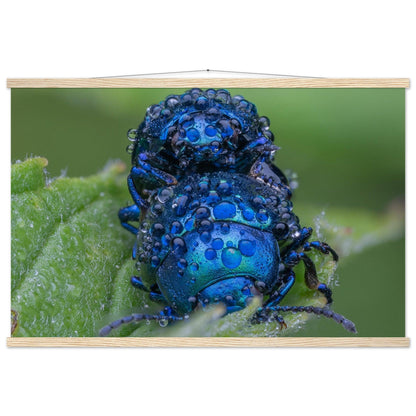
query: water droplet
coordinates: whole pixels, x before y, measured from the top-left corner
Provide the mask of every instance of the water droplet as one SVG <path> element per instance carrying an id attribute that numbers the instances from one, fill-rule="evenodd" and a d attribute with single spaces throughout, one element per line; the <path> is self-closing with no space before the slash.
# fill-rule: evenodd
<path id="1" fill-rule="evenodd" d="M 216 191 L 211 190 L 206 200 L 207 204 L 214 204 L 220 201 L 220 197 L 218 195 Z"/>
<path id="2" fill-rule="evenodd" d="M 219 102 L 223 104 L 229 104 L 231 100 L 231 99 L 230 95 L 228 91 L 223 89 L 217 90 L 217 91 L 215 99 L 218 103 Z"/>
<path id="3" fill-rule="evenodd" d="M 247 286 L 245 286 L 242 290 L 242 294 L 246 296 L 247 296 L 251 295 L 251 291 L 249 287 Z"/>
<path id="4" fill-rule="evenodd" d="M 233 269 L 237 267 L 241 264 L 242 258 L 241 251 L 236 248 L 232 247 L 228 247 L 224 249 L 223 250 L 221 256 L 222 261 L 225 266 L 229 268 Z"/>
<path id="5" fill-rule="evenodd" d="M 270 124 L 270 123 L 269 119 L 265 116 L 260 116 L 258 120 L 259 127 L 263 130 L 267 130 L 269 128 Z"/>
<path id="6" fill-rule="evenodd" d="M 200 203 L 199 200 L 193 200 L 190 204 L 189 206 L 190 210 L 193 210 L 199 207 Z"/>
<path id="7" fill-rule="evenodd" d="M 160 319 L 159 321 L 159 325 L 162 327 L 166 327 L 167 326 L 169 322 L 168 319 Z"/>
<path id="8" fill-rule="evenodd" d="M 217 238 L 212 241 L 212 246 L 215 250 L 219 250 L 223 248 L 224 244 L 224 242 L 221 238 Z"/>
<path id="9" fill-rule="evenodd" d="M 186 268 L 188 263 L 187 263 L 186 259 L 182 258 L 180 259 L 179 259 L 177 264 L 180 269 L 184 269 Z"/>
<path id="10" fill-rule="evenodd" d="M 163 212 L 163 205 L 158 203 L 157 203 L 153 205 L 151 209 L 154 214 L 159 215 Z"/>
<path id="11" fill-rule="evenodd" d="M 222 195 L 230 195 L 232 191 L 232 187 L 230 184 L 223 180 L 222 179 L 217 187 L 217 191 Z"/>
<path id="12" fill-rule="evenodd" d="M 165 227 L 160 223 L 154 223 L 151 229 L 151 234 L 156 237 L 161 237 L 165 232 Z"/>
<path id="13" fill-rule="evenodd" d="M 210 220 L 206 219 L 204 219 L 199 223 L 198 228 L 198 232 L 211 231 L 213 230 L 213 224 Z"/>
<path id="14" fill-rule="evenodd" d="M 189 128 L 186 133 L 186 135 L 191 142 L 195 142 L 199 140 L 200 136 L 200 134 L 198 130 L 194 128 Z"/>
<path id="15" fill-rule="evenodd" d="M 257 281 L 255 282 L 255 286 L 261 293 L 265 292 L 266 288 L 266 286 L 265 282 L 261 281 Z"/>
<path id="16" fill-rule="evenodd" d="M 178 221 L 173 221 L 171 225 L 171 230 L 169 231 L 173 234 L 179 234 L 183 231 L 183 227 L 182 223 Z"/>
<path id="17" fill-rule="evenodd" d="M 184 128 L 188 128 L 194 125 L 194 118 L 190 115 L 186 113 L 184 115 L 180 117 L 179 122 L 180 125 Z"/>
<path id="18" fill-rule="evenodd" d="M 269 217 L 266 210 L 264 209 L 260 209 L 256 216 L 257 220 L 261 223 L 266 223 L 268 221 Z"/>
<path id="19" fill-rule="evenodd" d="M 199 183 L 198 186 L 198 190 L 203 194 L 204 194 L 208 193 L 209 189 L 209 180 L 207 177 L 203 177 Z"/>
<path id="20" fill-rule="evenodd" d="M 157 267 L 159 265 L 160 261 L 159 257 L 157 256 L 153 256 L 151 259 L 151 263 L 153 267 Z"/>
<path id="21" fill-rule="evenodd" d="M 147 223 L 142 223 L 140 229 L 140 231 L 144 234 L 146 234 L 148 231 L 149 224 Z"/>
<path id="22" fill-rule="evenodd" d="M 215 154 L 216 153 L 220 150 L 221 146 L 220 142 L 216 141 L 212 141 L 214 142 L 211 142 L 210 146 L 209 146 L 211 151 Z"/>
<path id="23" fill-rule="evenodd" d="M 214 260 L 217 256 L 216 251 L 213 249 L 210 248 L 205 251 L 205 256 L 207 260 Z"/>
<path id="24" fill-rule="evenodd" d="M 199 265 L 197 263 L 193 262 L 192 264 L 191 262 L 190 269 L 193 271 L 198 271 L 199 267 Z"/>
<path id="25" fill-rule="evenodd" d="M 153 251 L 155 253 L 159 253 L 162 247 L 161 243 L 157 241 L 153 244 L 152 252 Z"/>
<path id="26" fill-rule="evenodd" d="M 236 215 L 236 208 L 234 204 L 230 202 L 226 201 L 224 201 L 215 206 L 213 210 L 213 215 L 214 215 L 216 219 L 221 220 L 225 219 L 232 218 Z"/>
<path id="27" fill-rule="evenodd" d="M 136 140 L 137 136 L 137 129 L 132 129 L 128 130 L 127 136 L 130 141 L 134 142 Z"/>
<path id="28" fill-rule="evenodd" d="M 262 207 L 266 202 L 265 198 L 263 196 L 259 195 L 255 197 L 254 197 L 252 201 L 253 205 L 256 207 Z"/>
<path id="29" fill-rule="evenodd" d="M 183 239 L 179 237 L 175 237 L 172 241 L 172 248 L 176 256 L 181 256 L 186 253 L 187 249 L 185 241 Z"/>
<path id="30" fill-rule="evenodd" d="M 185 93 L 180 97 L 181 99 L 181 101 L 184 106 L 188 106 L 192 104 L 192 97 L 189 93 Z"/>
<path id="31" fill-rule="evenodd" d="M 154 119 L 158 117 L 162 109 L 160 105 L 155 104 L 148 108 L 147 113 L 150 117 Z"/>
<path id="32" fill-rule="evenodd" d="M 173 190 L 170 188 L 162 188 L 158 193 L 157 198 L 160 203 L 164 204 L 173 194 Z"/>
<path id="33" fill-rule="evenodd" d="M 217 130 L 214 126 L 210 125 L 209 125 L 205 127 L 205 133 L 208 137 L 212 137 L 216 136 L 217 132 Z"/>
<path id="34" fill-rule="evenodd" d="M 208 243 L 210 242 L 211 238 L 211 233 L 207 231 L 204 231 L 201 235 L 200 237 L 201 241 L 202 241 L 207 244 Z"/>
<path id="35" fill-rule="evenodd" d="M 238 247 L 241 252 L 244 256 L 250 257 L 254 255 L 256 250 L 256 242 L 245 239 L 241 240 L 240 241 Z"/>
<path id="36" fill-rule="evenodd" d="M 201 207 L 197 209 L 195 213 L 195 217 L 198 219 L 209 218 L 210 214 L 210 210 L 208 208 L 204 207 Z"/>
<path id="37" fill-rule="evenodd" d="M 234 297 L 230 295 L 227 295 L 225 298 L 225 299 L 227 303 L 227 304 L 232 305 L 234 302 Z"/>
<path id="38" fill-rule="evenodd" d="M 228 234 L 230 231 L 230 225 L 228 223 L 225 223 L 221 224 L 220 230 L 222 234 Z"/>
<path id="39" fill-rule="evenodd" d="M 195 104 L 195 108 L 199 110 L 203 110 L 207 108 L 209 104 L 209 100 L 205 97 L 204 96 L 200 96 L 196 101 Z"/>
<path id="40" fill-rule="evenodd" d="M 177 96 L 172 96 L 168 98 L 167 98 L 165 102 L 166 106 L 172 109 L 173 109 L 179 105 L 180 104 L 179 100 Z"/>
<path id="41" fill-rule="evenodd" d="M 253 210 L 250 208 L 245 208 L 242 212 L 243 218 L 248 221 L 252 221 L 253 220 L 255 215 Z"/>
<path id="42" fill-rule="evenodd" d="M 279 223 L 274 227 L 273 232 L 273 233 L 276 239 L 280 239 L 284 238 L 287 234 L 289 230 L 289 227 L 284 223 Z"/>

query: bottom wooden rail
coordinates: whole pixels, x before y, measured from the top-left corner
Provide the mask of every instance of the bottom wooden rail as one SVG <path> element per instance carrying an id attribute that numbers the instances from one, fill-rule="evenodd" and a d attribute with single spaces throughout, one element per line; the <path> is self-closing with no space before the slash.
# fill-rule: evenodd
<path id="1" fill-rule="evenodd" d="M 7 339 L 7 346 L 10 347 L 410 347 L 410 339 L 405 337 L 393 337 L 321 338 L 304 337 L 282 338 L 265 338 L 261 337 L 253 338 L 215 337 L 198 338 L 186 337 L 159 337 L 137 338 L 118 338 L 112 337 L 106 338 L 44 337 L 12 337 Z"/>

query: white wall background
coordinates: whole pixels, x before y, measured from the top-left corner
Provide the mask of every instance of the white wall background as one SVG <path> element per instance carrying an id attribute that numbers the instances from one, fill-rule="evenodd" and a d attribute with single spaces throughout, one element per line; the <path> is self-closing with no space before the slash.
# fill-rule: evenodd
<path id="1" fill-rule="evenodd" d="M 188 414 L 208 415 L 217 414 L 345 415 L 358 414 L 415 414 L 415 349 L 143 349 L 7 349 L 5 345 L 9 330 L 9 234 L 10 92 L 6 88 L 6 77 L 88 77 L 210 68 L 232 70 L 335 77 L 409 77 L 416 82 L 415 37 L 415 19 L 411 1 L 399 0 L 299 1 L 184 1 L 77 1 L 65 2 L 20 0 L 3 5 L 0 24 L 3 62 L 0 67 L 2 81 L 0 114 L 2 146 L 0 165 L 2 205 L 1 210 L 2 236 L 1 240 L 0 371 L 2 381 L 0 406 L 13 415 L 126 414 L 157 415 Z M 407 91 L 407 335 L 415 338 L 416 292 L 414 256 L 415 210 L 415 162 L 416 103 L 413 90 Z"/>

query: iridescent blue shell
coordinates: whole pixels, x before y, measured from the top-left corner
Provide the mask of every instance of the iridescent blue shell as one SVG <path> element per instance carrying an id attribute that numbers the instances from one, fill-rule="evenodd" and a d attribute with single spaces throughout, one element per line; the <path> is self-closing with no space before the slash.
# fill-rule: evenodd
<path id="1" fill-rule="evenodd" d="M 178 313 L 186 313 L 193 309 L 193 299 L 204 297 L 200 292 L 218 282 L 234 278 L 235 299 L 242 297 L 245 303 L 247 297 L 242 296 L 241 292 L 244 287 L 250 286 L 261 277 L 265 290 L 269 291 L 279 283 L 279 240 L 283 241 L 299 230 L 298 218 L 292 213 L 292 205 L 286 198 L 286 187 L 273 189 L 246 175 L 224 172 L 219 173 L 213 172 L 188 177 L 176 186 L 161 188 L 153 192 L 147 212 L 143 217 L 141 229 L 138 234 L 138 258 L 141 263 L 140 270 L 143 281 L 148 287 L 157 284 L 163 295 Z M 211 303 L 215 302 L 207 294 L 205 298 Z M 276 239 L 276 229 L 281 234 Z M 219 303 L 221 293 L 216 293 Z"/>

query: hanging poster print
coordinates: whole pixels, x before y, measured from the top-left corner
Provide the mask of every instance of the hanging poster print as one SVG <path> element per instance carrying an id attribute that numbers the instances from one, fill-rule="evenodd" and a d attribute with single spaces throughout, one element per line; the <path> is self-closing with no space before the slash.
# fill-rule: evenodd
<path id="1" fill-rule="evenodd" d="M 102 88 L 78 88 L 84 84 L 73 80 L 77 88 L 12 88 L 12 341 L 22 337 L 122 337 L 160 339 L 223 339 L 263 340 L 314 337 L 347 337 L 352 340 L 371 337 L 404 338 L 404 155 L 405 79 L 395 87 L 347 87 L 334 81 L 333 89 L 320 80 L 311 87 L 302 79 L 276 85 L 285 80 L 257 80 L 254 89 L 247 80 L 205 80 L 197 87 L 188 80 L 170 81 L 141 80 L 140 88 L 133 88 L 129 80 L 103 86 L 104 80 L 94 80 Z"/>

